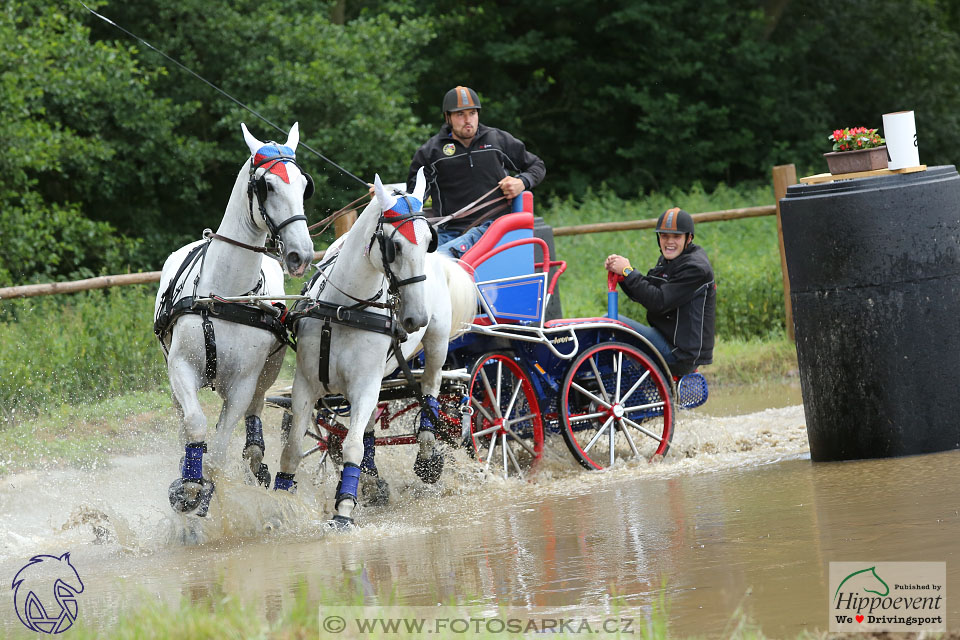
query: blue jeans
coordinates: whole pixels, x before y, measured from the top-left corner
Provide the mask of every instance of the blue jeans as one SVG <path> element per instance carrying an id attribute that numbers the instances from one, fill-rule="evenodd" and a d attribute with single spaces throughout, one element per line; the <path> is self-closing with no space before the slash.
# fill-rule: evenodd
<path id="1" fill-rule="evenodd" d="M 628 325 L 649 341 L 660 353 L 670 368 L 673 375 L 679 377 L 691 372 L 696 368 L 695 364 L 688 362 L 680 362 L 675 353 L 675 349 L 661 332 L 654 328 L 640 323 L 632 319 L 621 314 L 618 319 Z"/>
<path id="2" fill-rule="evenodd" d="M 475 226 L 462 234 L 457 230 L 451 230 L 444 228 L 438 229 L 438 240 L 439 244 L 437 252 L 453 258 L 459 258 L 477 242 L 489 226 L 492 224 L 493 220 L 489 220 L 479 225 Z"/>

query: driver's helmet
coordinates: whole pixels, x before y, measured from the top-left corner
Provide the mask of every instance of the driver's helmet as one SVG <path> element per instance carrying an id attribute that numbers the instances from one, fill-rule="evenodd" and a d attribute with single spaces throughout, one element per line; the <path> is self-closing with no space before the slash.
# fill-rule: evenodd
<path id="1" fill-rule="evenodd" d="M 471 109 L 475 109 L 479 110 L 481 106 L 477 93 L 469 87 L 457 86 L 447 92 L 443 100 L 443 114 Z"/>
<path id="2" fill-rule="evenodd" d="M 658 219 L 655 229 L 657 234 L 694 234 L 694 223 L 690 214 L 678 207 L 674 207 L 665 211 Z"/>

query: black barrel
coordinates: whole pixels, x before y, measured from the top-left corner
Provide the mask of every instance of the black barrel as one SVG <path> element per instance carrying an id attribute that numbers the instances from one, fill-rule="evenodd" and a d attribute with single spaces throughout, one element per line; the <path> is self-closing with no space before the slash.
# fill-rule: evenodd
<path id="1" fill-rule="evenodd" d="M 803 399 L 812 461 L 827 461 L 900 456 L 960 448 L 960 248 L 960 178 L 954 166 L 938 166 L 921 172 L 790 187 L 781 203 L 783 239 L 790 286 Z"/>

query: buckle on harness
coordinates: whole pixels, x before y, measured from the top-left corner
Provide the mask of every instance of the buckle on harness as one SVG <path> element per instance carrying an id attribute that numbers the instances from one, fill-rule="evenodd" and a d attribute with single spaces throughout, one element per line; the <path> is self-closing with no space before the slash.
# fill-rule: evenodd
<path id="1" fill-rule="evenodd" d="M 336 312 L 336 316 L 337 320 L 343 322 L 344 318 L 342 313 L 344 309 L 344 306 L 338 306 Z"/>

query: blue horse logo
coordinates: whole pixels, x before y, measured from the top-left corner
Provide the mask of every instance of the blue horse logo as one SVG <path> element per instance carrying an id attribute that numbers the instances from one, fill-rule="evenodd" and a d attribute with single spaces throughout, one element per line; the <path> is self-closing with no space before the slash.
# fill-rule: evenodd
<path id="1" fill-rule="evenodd" d="M 76 595 L 83 592 L 84 586 L 76 570 L 70 562 L 70 555 L 68 551 L 61 556 L 40 555 L 32 557 L 29 563 L 20 569 L 14 578 L 11 587 L 14 591 L 14 601 L 17 614 L 21 622 L 32 631 L 49 634 L 57 634 L 69 629 L 77 618 L 78 610 Z"/>

